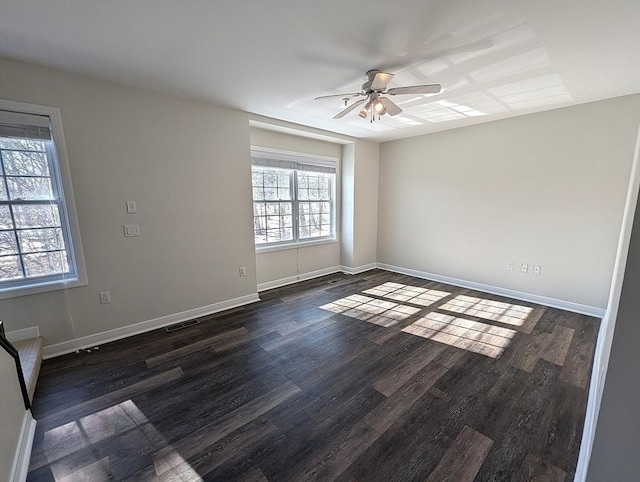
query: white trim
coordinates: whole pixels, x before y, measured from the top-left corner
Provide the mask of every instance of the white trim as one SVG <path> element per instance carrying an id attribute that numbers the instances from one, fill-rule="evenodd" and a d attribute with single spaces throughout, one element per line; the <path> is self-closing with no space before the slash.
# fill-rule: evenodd
<path id="1" fill-rule="evenodd" d="M 594 354 L 594 359 L 587 404 L 587 408 L 579 456 L 574 479 L 575 482 L 584 482 L 586 479 L 592 451 L 605 382 L 624 279 L 631 236 L 640 186 L 640 128 L 639 126 L 636 142 L 630 177 L 618 244 L 607 309 L 606 313 L 601 323 Z"/>
<path id="2" fill-rule="evenodd" d="M 378 264 L 374 262 L 356 267 L 355 268 L 343 265 L 340 266 L 340 270 L 344 273 L 353 275 L 362 273 L 376 268 Z"/>
<path id="3" fill-rule="evenodd" d="M 262 246 L 255 246 L 255 254 L 258 255 L 271 252 L 289 250 L 299 249 L 316 246 L 328 244 L 337 244 L 339 241 L 335 238 L 324 238 L 324 239 L 312 241 L 303 241 L 291 243 Z"/>
<path id="4" fill-rule="evenodd" d="M 547 297 L 493 286 L 455 278 L 435 274 L 381 263 L 377 263 L 377 267 L 381 269 L 425 279 L 441 282 L 465 288 L 472 289 L 534 303 L 600 318 L 604 316 L 605 310 L 595 307 Z"/>
<path id="5" fill-rule="evenodd" d="M 13 343 L 14 342 L 40 337 L 39 326 L 34 326 L 36 327 L 31 327 L 13 331 L 9 332 L 6 332 L 6 336 L 7 340 Z"/>
<path id="6" fill-rule="evenodd" d="M 34 438 L 36 426 L 36 422 L 33 418 L 31 412 L 27 410 L 24 416 L 22 426 L 17 445 L 10 477 L 10 482 L 24 482 L 27 477 Z"/>
<path id="7" fill-rule="evenodd" d="M 340 266 L 331 267 L 322 269 L 300 274 L 258 284 L 257 291 L 260 292 L 280 287 L 315 278 L 339 272 L 341 271 Z"/>
<path id="8" fill-rule="evenodd" d="M 95 334 L 43 347 L 43 359 L 60 356 L 77 350 L 96 346 L 146 332 L 173 324 L 189 320 L 260 301 L 258 293 L 251 294 L 217 303 L 176 313 Z"/>

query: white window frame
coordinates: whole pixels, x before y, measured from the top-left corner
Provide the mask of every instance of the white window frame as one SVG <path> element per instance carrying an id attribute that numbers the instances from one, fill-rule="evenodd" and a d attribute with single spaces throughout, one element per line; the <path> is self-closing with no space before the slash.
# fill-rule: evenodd
<path id="1" fill-rule="evenodd" d="M 53 107 L 37 105 L 0 99 L 0 109 L 28 114 L 43 115 L 48 116 L 50 120 L 53 149 L 47 149 L 47 154 L 52 156 L 51 163 L 55 168 L 51 175 L 56 177 L 58 188 L 62 195 L 61 200 L 62 205 L 61 222 L 66 224 L 70 246 L 65 246 L 69 253 L 69 258 L 74 267 L 72 276 L 67 273 L 42 279 L 25 279 L 13 281 L 4 287 L 0 286 L 0 299 L 4 299 L 88 285 L 88 281 L 73 191 L 60 109 Z"/>
<path id="2" fill-rule="evenodd" d="M 309 154 L 255 146 L 251 146 L 252 168 L 256 158 L 265 158 L 283 161 L 283 168 L 304 171 L 303 167 L 299 169 L 293 167 L 297 163 L 303 166 L 319 166 L 333 168 L 334 180 L 331 184 L 331 234 L 327 236 L 299 239 L 298 212 L 297 186 L 295 180 L 297 176 L 293 174 L 291 183 L 293 228 L 293 240 L 259 244 L 255 244 L 256 253 L 282 250 L 305 246 L 318 245 L 337 242 L 338 232 L 338 214 L 339 204 L 338 200 L 339 186 L 339 159 L 333 157 Z"/>

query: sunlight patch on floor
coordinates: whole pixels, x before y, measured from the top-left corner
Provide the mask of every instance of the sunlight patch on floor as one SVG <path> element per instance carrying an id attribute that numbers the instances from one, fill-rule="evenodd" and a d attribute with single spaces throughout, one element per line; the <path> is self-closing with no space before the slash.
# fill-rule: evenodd
<path id="1" fill-rule="evenodd" d="M 319 307 L 322 309 L 381 326 L 390 327 L 420 311 L 420 308 L 413 307 L 402 305 L 388 301 L 377 299 L 361 295 L 352 295 Z"/>
<path id="2" fill-rule="evenodd" d="M 365 291 L 364 293 L 381 297 L 423 306 L 429 306 L 437 302 L 450 295 L 451 293 L 443 291 L 417 287 L 398 283 L 388 282 Z"/>
<path id="3" fill-rule="evenodd" d="M 82 451 L 90 450 L 92 455 L 97 455 L 97 451 L 91 449 L 92 445 L 113 436 L 120 436 L 124 442 L 136 434 L 150 446 L 157 450 L 170 445 L 167 441 L 149 421 L 131 399 L 125 401 L 46 431 L 43 440 L 44 463 L 49 464 L 55 481 L 97 480 L 113 480 L 113 475 L 110 470 L 109 457 L 94 459 L 89 456 L 88 464 L 70 473 L 68 458 L 75 458 L 75 453 L 80 452 L 78 456 L 85 460 L 88 455 L 81 455 Z M 170 464 L 162 468 L 162 472 L 171 471 L 172 480 L 185 480 L 194 481 L 202 479 L 180 455 L 174 452 Z M 43 464 L 32 461 L 37 467 Z"/>
<path id="4" fill-rule="evenodd" d="M 494 358 L 498 358 L 509 344 L 517 331 L 479 322 L 435 312 L 422 317 L 401 331 L 459 348 Z"/>
<path id="5" fill-rule="evenodd" d="M 515 326 L 522 326 L 533 309 L 529 307 L 462 295 L 458 296 L 439 307 L 439 309 L 472 316 Z"/>

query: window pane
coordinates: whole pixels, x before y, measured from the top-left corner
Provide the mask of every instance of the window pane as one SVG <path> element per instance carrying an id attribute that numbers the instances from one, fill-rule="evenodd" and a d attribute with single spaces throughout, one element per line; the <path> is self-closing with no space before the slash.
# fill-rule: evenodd
<path id="1" fill-rule="evenodd" d="M 291 199 L 291 195 L 290 190 L 287 186 L 286 188 L 278 188 L 278 199 L 281 200 L 289 200 Z"/>
<path id="2" fill-rule="evenodd" d="M 279 188 L 284 188 L 289 189 L 290 187 L 290 175 L 288 171 L 284 171 L 286 172 L 280 172 L 278 175 L 277 183 Z"/>
<path id="3" fill-rule="evenodd" d="M 0 231 L 0 256 L 18 253 L 17 244 L 14 231 Z"/>
<path id="4" fill-rule="evenodd" d="M 14 205 L 14 212 L 17 228 L 55 227 L 61 227 L 59 212 L 56 204 L 43 204 L 41 205 Z"/>
<path id="5" fill-rule="evenodd" d="M 261 200 L 265 199 L 264 198 L 264 192 L 262 188 L 263 187 L 254 187 L 253 190 L 253 197 L 254 201 Z"/>
<path id="6" fill-rule="evenodd" d="M 29 253 L 59 250 L 64 250 L 65 247 L 61 228 L 53 228 L 51 229 L 40 229 L 19 231 L 18 235 L 20 239 L 20 246 L 23 253 Z"/>
<path id="7" fill-rule="evenodd" d="M 292 212 L 292 204 L 290 203 L 280 203 L 279 207 L 280 209 L 280 215 L 290 215 Z"/>
<path id="8" fill-rule="evenodd" d="M 301 200 L 308 200 L 309 198 L 309 190 L 305 188 L 299 188 L 298 191 L 298 199 Z"/>
<path id="9" fill-rule="evenodd" d="M 8 197 L 5 184 L 4 181 L 4 179 L 0 177 L 0 200 L 8 200 Z"/>
<path id="10" fill-rule="evenodd" d="M 269 215 L 278 215 L 279 213 L 280 207 L 280 203 L 276 202 L 268 202 L 270 203 L 265 203 L 266 209 L 266 214 Z"/>
<path id="11" fill-rule="evenodd" d="M 23 256 L 26 274 L 27 277 L 33 277 L 64 273 L 69 271 L 68 265 L 65 252 L 50 252 L 48 253 L 44 253 L 28 254 Z"/>
<path id="12" fill-rule="evenodd" d="M 266 208 L 265 203 L 262 203 L 254 202 L 254 216 L 262 216 L 266 215 Z"/>
<path id="13" fill-rule="evenodd" d="M 264 199 L 269 200 L 278 200 L 278 192 L 277 188 L 273 187 L 265 187 L 264 190 Z"/>
<path id="14" fill-rule="evenodd" d="M 16 200 L 50 200 L 54 198 L 53 191 L 50 178 L 46 177 L 6 177 L 11 199 Z"/>
<path id="15" fill-rule="evenodd" d="M 45 145 L 44 141 L 35 139 L 11 138 L 2 137 L 0 140 L 0 148 L 5 149 L 16 149 L 21 150 L 40 151 L 45 152 Z"/>
<path id="16" fill-rule="evenodd" d="M 23 277 L 21 270 L 18 256 L 2 256 L 0 259 L 0 280 L 8 280 L 20 278 L 24 278 Z"/>
<path id="17" fill-rule="evenodd" d="M 11 219 L 10 210 L 9 206 L 5 205 L 0 205 L 0 229 L 12 229 L 13 227 L 12 221 Z"/>
<path id="18" fill-rule="evenodd" d="M 49 168 L 45 152 L 34 152 L 14 151 L 2 150 L 2 157 L 6 175 L 23 176 L 49 176 Z"/>

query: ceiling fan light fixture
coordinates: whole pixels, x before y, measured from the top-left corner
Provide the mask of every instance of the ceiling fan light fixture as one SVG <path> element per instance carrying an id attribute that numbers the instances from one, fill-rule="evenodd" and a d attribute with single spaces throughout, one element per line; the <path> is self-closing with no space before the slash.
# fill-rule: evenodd
<path id="1" fill-rule="evenodd" d="M 377 114 L 380 115 L 384 114 L 386 111 L 386 107 L 384 103 L 381 99 L 376 99 L 372 104 L 373 111 Z"/>

